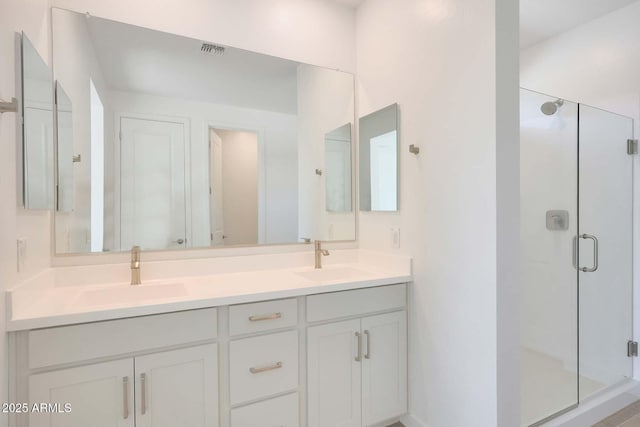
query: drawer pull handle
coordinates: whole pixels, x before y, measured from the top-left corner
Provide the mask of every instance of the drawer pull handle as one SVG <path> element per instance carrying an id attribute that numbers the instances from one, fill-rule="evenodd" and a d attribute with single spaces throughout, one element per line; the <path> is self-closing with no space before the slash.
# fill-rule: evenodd
<path id="1" fill-rule="evenodd" d="M 265 315 L 250 316 L 248 321 L 254 322 L 259 321 L 280 319 L 283 315 L 279 312 L 277 313 L 276 313 Z"/>
<path id="2" fill-rule="evenodd" d="M 141 415 L 145 415 L 146 411 L 146 375 L 145 373 L 141 373 L 141 379 L 140 377 L 141 387 Z"/>
<path id="3" fill-rule="evenodd" d="M 359 332 L 355 332 L 355 336 L 357 337 L 357 356 L 355 357 L 355 361 L 357 362 L 361 362 L 362 360 L 362 336 Z"/>
<path id="4" fill-rule="evenodd" d="M 252 374 L 256 374 L 274 370 L 279 369 L 283 367 L 283 363 L 282 362 L 278 362 L 276 363 L 271 365 L 260 367 L 251 367 L 249 370 Z"/>
<path id="5" fill-rule="evenodd" d="M 123 377 L 122 381 L 123 383 L 123 419 L 127 419 L 129 416 L 129 408 L 128 387 L 128 377 Z"/>

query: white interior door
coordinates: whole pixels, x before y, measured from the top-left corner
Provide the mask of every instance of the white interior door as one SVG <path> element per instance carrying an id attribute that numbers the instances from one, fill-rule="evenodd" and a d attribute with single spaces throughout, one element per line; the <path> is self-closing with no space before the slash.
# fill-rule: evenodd
<path id="1" fill-rule="evenodd" d="M 217 344 L 209 344 L 200 346 L 142 356 L 135 359 L 136 393 L 136 427 L 217 427 L 218 421 Z"/>
<path id="2" fill-rule="evenodd" d="M 134 245 L 138 245 L 145 249 L 161 249 L 187 247 L 187 228 L 185 174 L 185 140 L 184 123 L 123 117 L 120 124 L 121 128 L 120 154 L 121 160 L 120 174 L 121 214 L 120 228 L 121 250 L 128 250 Z"/>
<path id="3" fill-rule="evenodd" d="M 581 268 L 579 274 L 579 344 L 580 400 L 600 389 L 614 384 L 632 376 L 632 359 L 627 356 L 627 341 L 632 339 L 632 303 L 633 243 L 632 239 L 633 189 L 633 156 L 627 155 L 627 140 L 633 136 L 633 119 L 580 104 L 579 154 L 579 264 Z"/>
<path id="4" fill-rule="evenodd" d="M 356 333 L 360 334 L 360 319 L 327 324 L 308 328 L 307 338 L 308 342 L 308 427 L 361 427 L 361 361 L 356 360 L 358 353 L 358 339 Z"/>
<path id="5" fill-rule="evenodd" d="M 224 226 L 223 203 L 222 152 L 222 141 L 219 135 L 212 129 L 210 129 L 209 151 L 210 159 L 209 163 L 210 187 L 210 208 L 211 246 L 218 246 L 224 244 Z"/>
<path id="6" fill-rule="evenodd" d="M 31 412 L 29 416 L 29 426 L 37 427 L 134 427 L 134 412 L 133 359 L 125 359 L 33 375 L 29 377 L 29 403 L 70 403 L 70 413 L 45 413 Z"/>

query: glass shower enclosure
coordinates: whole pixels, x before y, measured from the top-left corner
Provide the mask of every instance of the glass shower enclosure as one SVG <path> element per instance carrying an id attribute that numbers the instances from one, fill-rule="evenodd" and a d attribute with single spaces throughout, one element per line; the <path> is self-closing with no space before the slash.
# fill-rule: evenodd
<path id="1" fill-rule="evenodd" d="M 632 377 L 632 360 L 627 354 L 628 341 L 632 339 L 632 266 L 633 163 L 628 151 L 628 140 L 633 140 L 633 119 L 614 113 L 521 88 L 520 114 L 521 174 L 521 299 L 522 426 L 535 426 L 574 408 L 586 398 Z"/>

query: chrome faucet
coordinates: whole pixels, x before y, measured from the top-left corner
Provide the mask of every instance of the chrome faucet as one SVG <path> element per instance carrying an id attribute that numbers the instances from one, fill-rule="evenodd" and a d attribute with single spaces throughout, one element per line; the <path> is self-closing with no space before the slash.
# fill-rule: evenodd
<path id="1" fill-rule="evenodd" d="M 321 269 L 322 267 L 322 256 L 326 256 L 330 255 L 329 251 L 321 248 L 321 241 L 317 240 L 314 242 L 315 254 L 315 269 Z"/>
<path id="2" fill-rule="evenodd" d="M 140 270 L 140 246 L 133 246 L 131 250 L 131 262 L 130 266 L 131 270 L 131 285 L 141 285 Z"/>

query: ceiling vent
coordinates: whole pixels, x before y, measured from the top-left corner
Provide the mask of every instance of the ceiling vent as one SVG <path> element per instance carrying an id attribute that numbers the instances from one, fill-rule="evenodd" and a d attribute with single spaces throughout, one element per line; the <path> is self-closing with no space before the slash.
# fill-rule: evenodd
<path id="1" fill-rule="evenodd" d="M 207 43 L 203 43 L 201 47 L 201 51 L 206 53 L 210 53 L 221 56 L 225 54 L 225 48 L 221 46 L 216 45 Z"/>

